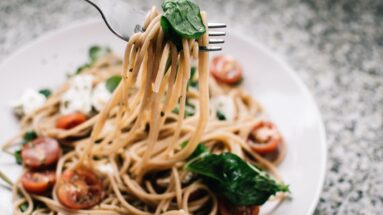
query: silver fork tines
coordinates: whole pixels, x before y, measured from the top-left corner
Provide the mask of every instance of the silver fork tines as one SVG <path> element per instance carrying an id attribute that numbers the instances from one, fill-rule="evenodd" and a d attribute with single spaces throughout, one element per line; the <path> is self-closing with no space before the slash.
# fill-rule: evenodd
<path id="1" fill-rule="evenodd" d="M 224 39 L 217 39 L 211 38 L 213 39 L 209 39 L 209 44 L 219 44 L 224 43 Z"/>
<path id="2" fill-rule="evenodd" d="M 211 31 L 207 34 L 209 34 L 209 36 L 225 36 L 226 34 L 226 32 L 220 31 Z"/>
<path id="3" fill-rule="evenodd" d="M 203 51 L 221 51 L 222 49 L 222 47 L 216 46 L 209 46 L 205 47 L 200 47 L 200 50 Z M 222 23 L 208 23 L 208 27 L 209 29 L 226 28 L 226 24 Z M 208 33 L 209 37 L 213 37 L 224 36 L 226 35 L 226 32 L 222 31 L 209 31 Z M 210 38 L 209 40 L 209 44 L 220 44 L 225 42 L 225 40 L 221 38 L 215 39 L 217 38 Z"/>
<path id="4" fill-rule="evenodd" d="M 226 24 L 224 23 L 208 23 L 208 28 L 226 28 Z"/>
<path id="5" fill-rule="evenodd" d="M 200 50 L 201 51 L 221 51 L 222 49 L 222 47 L 214 46 L 202 47 L 201 45 Z"/>

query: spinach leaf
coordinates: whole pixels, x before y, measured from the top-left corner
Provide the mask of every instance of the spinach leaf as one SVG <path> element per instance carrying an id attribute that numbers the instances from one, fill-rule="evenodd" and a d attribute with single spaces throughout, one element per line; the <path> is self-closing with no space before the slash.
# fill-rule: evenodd
<path id="1" fill-rule="evenodd" d="M 210 154 L 210 153 L 207 147 L 203 144 L 198 144 L 197 148 L 194 151 L 189 157 L 188 160 L 191 160 L 198 157 L 203 156 Z"/>
<path id="2" fill-rule="evenodd" d="M 249 164 L 244 161 L 236 155 L 231 153 L 224 153 L 219 155 L 213 154 L 209 154 L 197 157 L 186 164 L 186 168 L 190 171 L 197 174 L 202 177 L 203 181 L 217 194 L 227 200 L 232 204 L 237 206 L 256 205 L 262 205 L 268 200 L 270 196 L 274 195 L 278 192 L 289 192 L 288 186 L 278 182 L 273 179 L 264 172 Z"/>
<path id="3" fill-rule="evenodd" d="M 224 113 L 220 112 L 222 111 L 217 110 L 216 115 L 219 120 L 222 121 L 226 120 L 226 115 L 225 117 Z"/>
<path id="4" fill-rule="evenodd" d="M 197 157 L 202 156 L 209 154 L 209 151 L 207 147 L 203 144 L 198 144 L 197 148 L 194 151 L 188 158 L 188 160 L 191 160 Z M 188 143 L 188 141 L 184 141 L 181 145 L 181 148 L 185 148 Z"/>
<path id="5" fill-rule="evenodd" d="M 14 156 L 17 164 L 22 165 L 22 163 L 21 150 L 18 150 L 14 152 Z"/>
<path id="6" fill-rule="evenodd" d="M 34 206 L 32 211 L 36 211 L 34 210 L 41 208 L 45 208 L 46 206 L 45 204 L 39 201 L 34 200 L 33 203 Z M 19 206 L 20 211 L 23 212 L 27 211 L 29 207 L 29 206 L 27 202 L 24 203 Z"/>
<path id="7" fill-rule="evenodd" d="M 36 132 L 32 130 L 30 131 L 26 131 L 28 132 L 24 133 L 23 138 L 24 143 L 27 143 L 37 138 L 38 137 Z"/>
<path id="8" fill-rule="evenodd" d="M 31 141 L 32 141 L 38 137 L 37 133 L 35 131 L 31 130 L 29 131 L 28 131 L 24 133 L 22 143 L 23 145 Z M 20 149 L 16 151 L 15 150 L 14 155 L 15 159 L 17 164 L 21 165 L 22 164 L 21 149 Z"/>
<path id="9" fill-rule="evenodd" d="M 192 105 L 188 103 L 186 103 L 185 110 L 185 118 L 193 116 L 195 113 L 195 107 Z"/>
<path id="10" fill-rule="evenodd" d="M 184 113 L 185 118 L 193 116 L 195 113 L 195 107 L 191 104 L 187 102 L 186 101 L 185 110 L 185 115 Z M 180 108 L 178 103 L 175 108 L 174 108 L 172 112 L 176 114 L 179 114 L 179 110 Z"/>
<path id="11" fill-rule="evenodd" d="M 194 3 L 189 0 L 165 0 L 162 5 L 164 13 L 161 18 L 161 26 L 163 30 L 169 39 L 176 44 L 178 48 L 180 48 L 182 38 L 193 39 L 197 39 L 203 35 L 207 31 L 203 23 L 200 13 L 200 9 L 198 5 Z"/>
<path id="12" fill-rule="evenodd" d="M 75 73 L 76 75 L 81 73 L 84 69 L 88 68 L 92 65 L 90 63 L 86 63 L 77 68 L 76 72 Z"/>
<path id="13" fill-rule="evenodd" d="M 91 48 L 90 46 L 89 53 L 89 57 L 92 63 L 93 62 L 94 62 L 100 58 L 106 55 L 106 54 L 111 52 L 111 49 L 107 47 L 93 46 Z"/>
<path id="14" fill-rule="evenodd" d="M 42 89 L 38 91 L 40 92 L 39 93 L 43 95 L 47 98 L 50 97 L 50 96 L 52 93 L 50 89 Z"/>
<path id="15" fill-rule="evenodd" d="M 106 80 L 106 87 L 110 93 L 113 93 L 114 91 L 117 87 L 121 81 L 122 77 L 118 75 L 116 75 L 111 77 Z"/>
<path id="16" fill-rule="evenodd" d="M 181 147 L 182 149 L 185 148 L 189 141 L 187 140 L 181 143 Z"/>
<path id="17" fill-rule="evenodd" d="M 27 202 L 24 203 L 19 206 L 20 211 L 23 212 L 27 211 L 29 206 Z"/>
<path id="18" fill-rule="evenodd" d="M 198 88 L 198 81 L 196 77 L 195 78 L 196 74 L 196 69 L 197 68 L 193 67 L 192 66 L 190 74 L 190 78 L 188 82 L 188 90 L 189 88 L 189 87 Z"/>
<path id="19" fill-rule="evenodd" d="M 100 58 L 111 52 L 111 49 L 108 47 L 103 47 L 95 45 L 93 46 L 91 46 L 88 51 L 89 58 L 89 62 L 85 63 L 77 68 L 76 72 L 74 73 L 77 75 L 81 73 L 84 69 L 89 68 L 93 64 Z"/>

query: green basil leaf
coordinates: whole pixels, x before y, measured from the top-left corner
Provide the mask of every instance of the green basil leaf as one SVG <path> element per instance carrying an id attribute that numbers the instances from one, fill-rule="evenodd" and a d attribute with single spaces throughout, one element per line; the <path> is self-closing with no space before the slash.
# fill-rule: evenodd
<path id="1" fill-rule="evenodd" d="M 118 75 L 110 77 L 106 81 L 106 88 L 107 88 L 109 92 L 113 93 L 114 91 L 117 87 L 121 81 L 122 77 Z"/>
<path id="2" fill-rule="evenodd" d="M 221 111 L 217 110 L 216 115 L 219 120 L 222 121 L 226 120 L 226 117 Z"/>
<path id="3" fill-rule="evenodd" d="M 181 147 L 182 149 L 185 148 L 189 141 L 187 140 L 181 143 Z"/>
<path id="4" fill-rule="evenodd" d="M 198 157 L 208 155 L 210 153 L 207 147 L 203 144 L 198 144 L 197 148 L 194 151 L 189 157 L 188 160 L 191 160 Z"/>
<path id="5" fill-rule="evenodd" d="M 236 155 L 231 153 L 224 153 L 218 155 L 214 154 L 210 154 L 203 156 L 199 156 L 187 163 L 186 168 L 193 173 L 198 174 L 209 187 L 216 193 L 221 196 L 232 204 L 237 206 L 256 205 L 263 205 L 270 197 L 278 192 L 289 192 L 288 186 L 274 180 L 263 171 L 247 163 Z"/>
<path id="6" fill-rule="evenodd" d="M 23 138 L 24 142 L 27 143 L 37 138 L 38 137 L 36 132 L 32 130 L 33 131 L 26 131 L 28 132 L 24 133 Z"/>
<path id="7" fill-rule="evenodd" d="M 191 87 L 196 88 L 198 87 L 198 81 L 196 77 L 195 78 L 196 74 L 196 69 L 197 68 L 193 67 L 192 66 L 190 74 L 190 78 L 188 82 L 188 90 L 190 86 Z"/>
<path id="8" fill-rule="evenodd" d="M 29 207 L 28 203 L 26 202 L 22 204 L 19 206 L 20 211 L 23 212 L 27 211 Z"/>
<path id="9" fill-rule="evenodd" d="M 193 116 L 195 113 L 195 108 L 192 104 L 186 103 L 185 108 L 185 112 L 184 116 L 185 118 Z M 172 112 L 176 114 L 179 114 L 179 104 L 177 104 L 175 108 L 174 108 Z"/>
<path id="10" fill-rule="evenodd" d="M 94 62 L 107 54 L 111 52 L 111 49 L 107 47 L 93 46 L 91 48 L 90 46 L 89 53 L 89 57 L 92 63 L 93 62 Z"/>
<path id="11" fill-rule="evenodd" d="M 76 75 L 80 74 L 83 70 L 90 67 L 92 65 L 90 63 L 86 63 L 77 68 L 76 72 L 75 73 Z"/>
<path id="12" fill-rule="evenodd" d="M 186 103 L 185 110 L 185 118 L 193 116 L 195 113 L 195 107 L 192 105 L 188 103 Z"/>
<path id="13" fill-rule="evenodd" d="M 193 151 L 193 152 L 188 158 L 188 160 L 191 160 L 197 157 L 202 156 L 209 154 L 209 151 L 207 147 L 203 144 L 198 144 L 197 148 Z M 181 144 L 181 148 L 185 148 L 189 141 L 185 141 Z"/>
<path id="14" fill-rule="evenodd" d="M 161 26 L 166 35 L 180 48 L 180 42 L 182 38 L 193 39 L 197 39 L 203 35 L 207 31 L 203 23 L 200 13 L 200 9 L 198 5 L 194 3 L 189 0 L 165 0 L 162 5 L 164 13 L 161 18 Z"/>
<path id="15" fill-rule="evenodd" d="M 21 150 L 17 150 L 16 152 L 15 150 L 14 156 L 17 164 L 22 165 L 22 163 Z"/>
<path id="16" fill-rule="evenodd" d="M 39 93 L 43 95 L 47 98 L 49 98 L 52 93 L 50 89 L 43 89 L 39 90 Z"/>
<path id="17" fill-rule="evenodd" d="M 166 38 L 170 40 L 170 41 L 174 43 L 178 50 L 181 50 L 182 48 L 182 36 L 178 35 L 171 26 L 171 25 L 167 19 L 163 16 L 162 15 L 160 22 L 162 28 L 165 33 Z"/>
<path id="18" fill-rule="evenodd" d="M 43 203 L 39 201 L 34 200 L 33 203 L 34 207 L 32 211 L 36 211 L 34 210 L 41 208 L 46 208 L 46 205 Z M 29 206 L 27 202 L 24 203 L 19 206 L 20 211 L 23 212 L 27 211 L 29 207 Z"/>
<path id="19" fill-rule="evenodd" d="M 178 114 L 179 114 L 179 106 L 178 103 L 172 111 L 173 113 Z"/>
<path id="20" fill-rule="evenodd" d="M 190 76 L 190 80 L 193 80 L 196 73 L 196 67 L 192 66 L 194 67 L 191 67 Z"/>
<path id="21" fill-rule="evenodd" d="M 89 59 L 90 59 L 89 62 L 86 63 L 78 67 L 75 73 L 76 75 L 80 74 L 83 70 L 90 67 L 96 61 L 107 54 L 111 52 L 111 49 L 108 47 L 104 47 L 93 45 L 95 46 L 91 46 L 88 51 Z"/>

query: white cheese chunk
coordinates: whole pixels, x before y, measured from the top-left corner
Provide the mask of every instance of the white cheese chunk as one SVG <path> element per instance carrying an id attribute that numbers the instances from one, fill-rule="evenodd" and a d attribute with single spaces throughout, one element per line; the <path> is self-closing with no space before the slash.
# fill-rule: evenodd
<path id="1" fill-rule="evenodd" d="M 93 76 L 89 75 L 78 75 L 73 78 L 70 84 L 69 88 L 62 96 L 60 102 L 60 113 L 64 115 L 76 112 L 80 112 L 85 114 L 89 114 L 92 110 L 91 97 L 92 88 Z"/>
<path id="2" fill-rule="evenodd" d="M 96 168 L 97 168 L 97 170 L 105 174 L 113 174 L 113 166 L 112 168 L 111 164 L 103 163 L 105 164 L 98 164 Z"/>
<path id="3" fill-rule="evenodd" d="M 20 116 L 27 114 L 29 114 L 33 112 L 40 107 L 46 102 L 46 97 L 40 93 L 35 90 L 31 89 L 26 89 L 23 94 L 19 100 L 12 103 L 11 105 L 15 111 L 16 114 Z"/>
<path id="4" fill-rule="evenodd" d="M 216 110 L 220 112 L 225 116 L 226 120 L 234 120 L 235 106 L 233 101 L 230 97 L 222 95 L 221 96 L 213 97 L 211 100 L 211 102 L 213 106 Z"/>
<path id="5" fill-rule="evenodd" d="M 106 83 L 104 82 L 102 82 L 98 84 L 93 91 L 91 97 L 91 102 L 94 108 L 99 112 L 103 109 L 111 97 L 112 95 L 106 87 Z"/>

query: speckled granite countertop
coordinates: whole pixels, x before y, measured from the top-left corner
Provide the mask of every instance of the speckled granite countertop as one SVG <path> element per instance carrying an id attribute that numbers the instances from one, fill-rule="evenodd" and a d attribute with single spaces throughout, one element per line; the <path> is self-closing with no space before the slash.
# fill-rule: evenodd
<path id="1" fill-rule="evenodd" d="M 246 32 L 253 38 L 262 42 L 285 59 L 296 71 L 310 89 L 319 105 L 325 123 L 329 148 L 328 169 L 325 185 L 315 214 L 383 214 L 383 1 L 379 0 L 268 0 L 241 0 L 231 1 L 221 0 L 207 1 L 199 0 L 201 7 L 207 10 L 211 19 L 225 22 L 238 31 Z M 99 17 L 95 10 L 79 0 L 57 0 L 53 1 L 37 0 L 0 0 L 0 60 L 4 59 L 8 54 L 49 30 L 56 29 L 77 20 Z M 152 4 L 150 0 L 130 0 L 145 9 Z"/>

